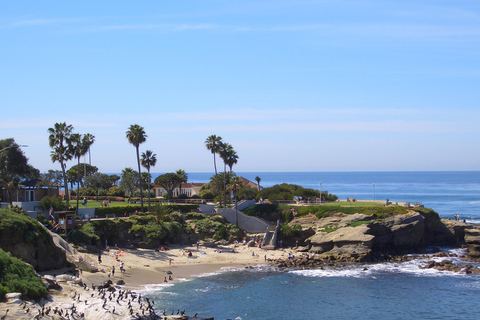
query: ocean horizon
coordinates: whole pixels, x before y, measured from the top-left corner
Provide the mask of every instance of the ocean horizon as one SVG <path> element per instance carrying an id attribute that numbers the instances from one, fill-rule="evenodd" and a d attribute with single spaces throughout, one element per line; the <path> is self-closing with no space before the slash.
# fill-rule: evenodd
<path id="1" fill-rule="evenodd" d="M 341 199 L 346 199 L 352 197 L 359 200 L 387 200 L 395 202 L 404 202 L 419 203 L 438 212 L 442 218 L 453 218 L 455 214 L 460 214 L 461 218 L 473 223 L 480 223 L 480 171 L 354 171 L 332 172 L 306 172 L 236 172 L 236 174 L 254 182 L 257 175 L 261 178 L 260 185 L 264 188 L 283 183 L 294 184 L 307 188 L 325 191 L 336 195 Z M 188 174 L 188 182 L 208 182 L 215 173 L 209 172 L 193 172 Z M 153 180 L 162 173 L 151 173 Z"/>

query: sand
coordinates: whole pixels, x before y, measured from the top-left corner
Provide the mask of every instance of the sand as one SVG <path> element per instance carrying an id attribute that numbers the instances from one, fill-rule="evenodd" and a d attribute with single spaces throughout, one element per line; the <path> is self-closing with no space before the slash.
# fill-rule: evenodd
<path id="1" fill-rule="evenodd" d="M 10 309 L 6 319 L 31 319 L 42 312 L 43 305 L 44 315 L 37 318 L 42 319 L 66 319 L 65 315 L 61 317 L 51 311 L 56 307 L 69 311 L 74 305 L 75 315 L 69 319 L 135 319 L 127 307 L 126 300 L 115 301 L 118 296 L 118 290 L 130 290 L 134 292 L 141 292 L 146 285 L 163 283 L 164 279 L 173 283 L 179 279 L 220 271 L 226 268 L 241 268 L 266 264 L 265 258 L 270 259 L 285 258 L 290 250 L 262 250 L 257 247 L 248 247 L 243 244 L 219 246 L 212 248 L 201 246 L 197 249 L 196 244 L 188 246 L 173 246 L 165 251 L 157 251 L 150 249 L 112 249 L 102 255 L 102 262 L 96 266 L 102 271 L 93 273 L 89 272 L 81 272 L 80 278 L 86 287 L 67 282 L 60 283 L 62 290 L 50 290 L 50 297 L 39 302 L 29 301 L 25 303 L 18 299 L 10 299 L 5 303 L 0 303 L 0 316 L 5 314 L 6 309 Z M 122 279 L 126 284 L 115 286 L 117 290 L 115 296 L 105 304 L 105 297 L 91 286 L 99 286 L 109 279 L 115 283 Z M 135 315 L 147 314 L 145 308 L 147 302 L 143 301 L 141 306 L 138 302 L 131 303 Z M 90 261 L 97 261 L 98 256 L 85 254 Z M 120 262 L 124 264 L 125 272 L 120 272 Z M 58 270 L 49 272 L 49 274 L 59 274 L 63 271 Z M 108 272 L 112 271 L 115 266 L 115 274 L 108 276 Z M 49 316 L 44 314 L 50 308 Z M 188 251 L 192 252 L 192 257 L 188 256 Z M 174 280 L 168 280 L 169 276 Z"/>

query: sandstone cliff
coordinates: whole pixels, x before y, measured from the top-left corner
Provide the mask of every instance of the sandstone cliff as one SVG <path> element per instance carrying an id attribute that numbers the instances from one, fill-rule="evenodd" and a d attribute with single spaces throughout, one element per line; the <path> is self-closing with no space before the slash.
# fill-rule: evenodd
<path id="1" fill-rule="evenodd" d="M 292 226 L 301 225 L 303 230 L 310 230 L 310 234 L 307 232 L 303 233 L 308 236 L 298 241 L 301 245 L 299 251 L 314 253 L 320 258 L 344 261 L 375 261 L 390 255 L 398 255 L 409 253 L 419 252 L 428 246 L 458 246 L 465 240 L 462 236 L 462 231 L 476 239 L 479 249 L 480 247 L 480 229 L 477 234 L 469 229 L 461 228 L 448 228 L 433 210 L 426 210 L 418 211 L 412 210 L 404 214 L 399 214 L 388 217 L 378 217 L 374 215 L 334 213 L 327 217 L 319 219 L 313 215 L 296 217 L 288 224 Z"/>
<path id="2" fill-rule="evenodd" d="M 48 231 L 35 220 L 24 215 L 13 212 L 4 211 L 0 213 L 0 246 L 4 251 L 9 252 L 14 256 L 32 265 L 38 271 L 42 271 L 61 268 L 68 265 L 65 253 L 59 248 L 55 246 L 51 236 Z"/>

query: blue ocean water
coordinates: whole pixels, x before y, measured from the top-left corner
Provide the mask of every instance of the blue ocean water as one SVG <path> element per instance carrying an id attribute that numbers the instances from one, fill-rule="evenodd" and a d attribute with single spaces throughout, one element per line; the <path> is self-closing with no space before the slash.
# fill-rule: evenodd
<path id="1" fill-rule="evenodd" d="M 153 284 L 146 287 L 144 294 L 156 300 L 155 307 L 160 315 L 165 308 L 168 315 L 174 310 L 185 310 L 190 315 L 197 313 L 202 317 L 214 317 L 218 319 L 371 319 L 480 319 L 480 306 L 477 302 L 480 297 L 480 275 L 463 275 L 418 268 L 433 257 L 427 257 L 401 263 L 388 263 L 357 265 L 338 270 L 292 270 L 282 271 L 267 267 L 248 269 L 226 270 L 213 274 L 201 275 L 164 284 Z M 353 197 L 364 200 L 375 199 L 389 199 L 393 201 L 420 202 L 436 211 L 443 217 L 450 217 L 457 213 L 473 222 L 480 222 L 480 172 L 303 172 L 287 173 L 245 172 L 238 174 L 254 182 L 256 176 L 261 177 L 261 186 L 266 187 L 285 182 L 317 189 L 327 190 L 341 198 Z M 211 173 L 189 173 L 189 182 L 207 182 Z M 462 249 L 452 249 L 459 254 Z M 454 263 L 462 263 L 458 258 Z"/>
<path id="2" fill-rule="evenodd" d="M 336 195 L 341 199 L 352 197 L 361 200 L 386 200 L 404 202 L 420 202 L 426 207 L 434 209 L 443 218 L 452 217 L 456 214 L 460 214 L 462 219 L 472 222 L 480 222 L 480 171 L 461 171 L 457 172 L 240 172 L 236 174 L 255 182 L 256 175 L 261 178 L 260 184 L 263 188 L 283 183 L 296 184 L 308 188 L 320 190 L 320 181 L 322 190 Z M 208 182 L 213 173 L 188 173 L 188 182 Z M 160 174 L 151 174 L 154 178 Z"/>
<path id="3" fill-rule="evenodd" d="M 462 275 L 452 273 L 420 269 L 418 265 L 424 265 L 427 258 L 401 263 L 388 263 L 352 266 L 339 270 L 298 270 L 280 271 L 267 267 L 229 271 L 195 277 L 172 283 L 147 286 L 144 295 L 156 300 L 155 306 L 158 312 L 162 313 L 164 309 L 170 314 L 172 310 L 185 310 L 190 315 L 197 313 L 203 317 L 213 317 L 217 319 L 397 319 L 479 319 L 480 306 L 476 303 L 480 295 L 480 276 Z"/>

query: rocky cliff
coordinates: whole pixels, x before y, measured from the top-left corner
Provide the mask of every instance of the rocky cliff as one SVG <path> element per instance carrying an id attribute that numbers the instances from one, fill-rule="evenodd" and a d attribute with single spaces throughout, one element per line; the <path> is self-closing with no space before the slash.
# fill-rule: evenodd
<path id="1" fill-rule="evenodd" d="M 0 214 L 0 246 L 4 251 L 9 252 L 14 256 L 32 265 L 38 271 L 42 271 L 61 268 L 68 265 L 65 253 L 55 245 L 49 232 L 35 220 L 28 217 L 28 216 L 13 212 L 3 211 Z"/>
<path id="2" fill-rule="evenodd" d="M 420 252 L 428 246 L 459 246 L 470 241 L 472 248 L 480 249 L 480 230 L 459 225 L 464 223 L 447 226 L 433 210 L 424 210 L 418 211 L 412 210 L 404 214 L 399 214 L 380 218 L 374 215 L 334 213 L 327 217 L 318 219 L 314 214 L 301 217 L 296 217 L 288 224 L 292 226 L 301 225 L 303 230 L 309 230 L 303 233 L 304 238 L 297 239 L 300 244 L 299 251 L 314 253 L 316 259 L 322 259 L 340 261 L 375 261 L 384 259 L 391 255 L 401 255 L 407 253 Z"/>

